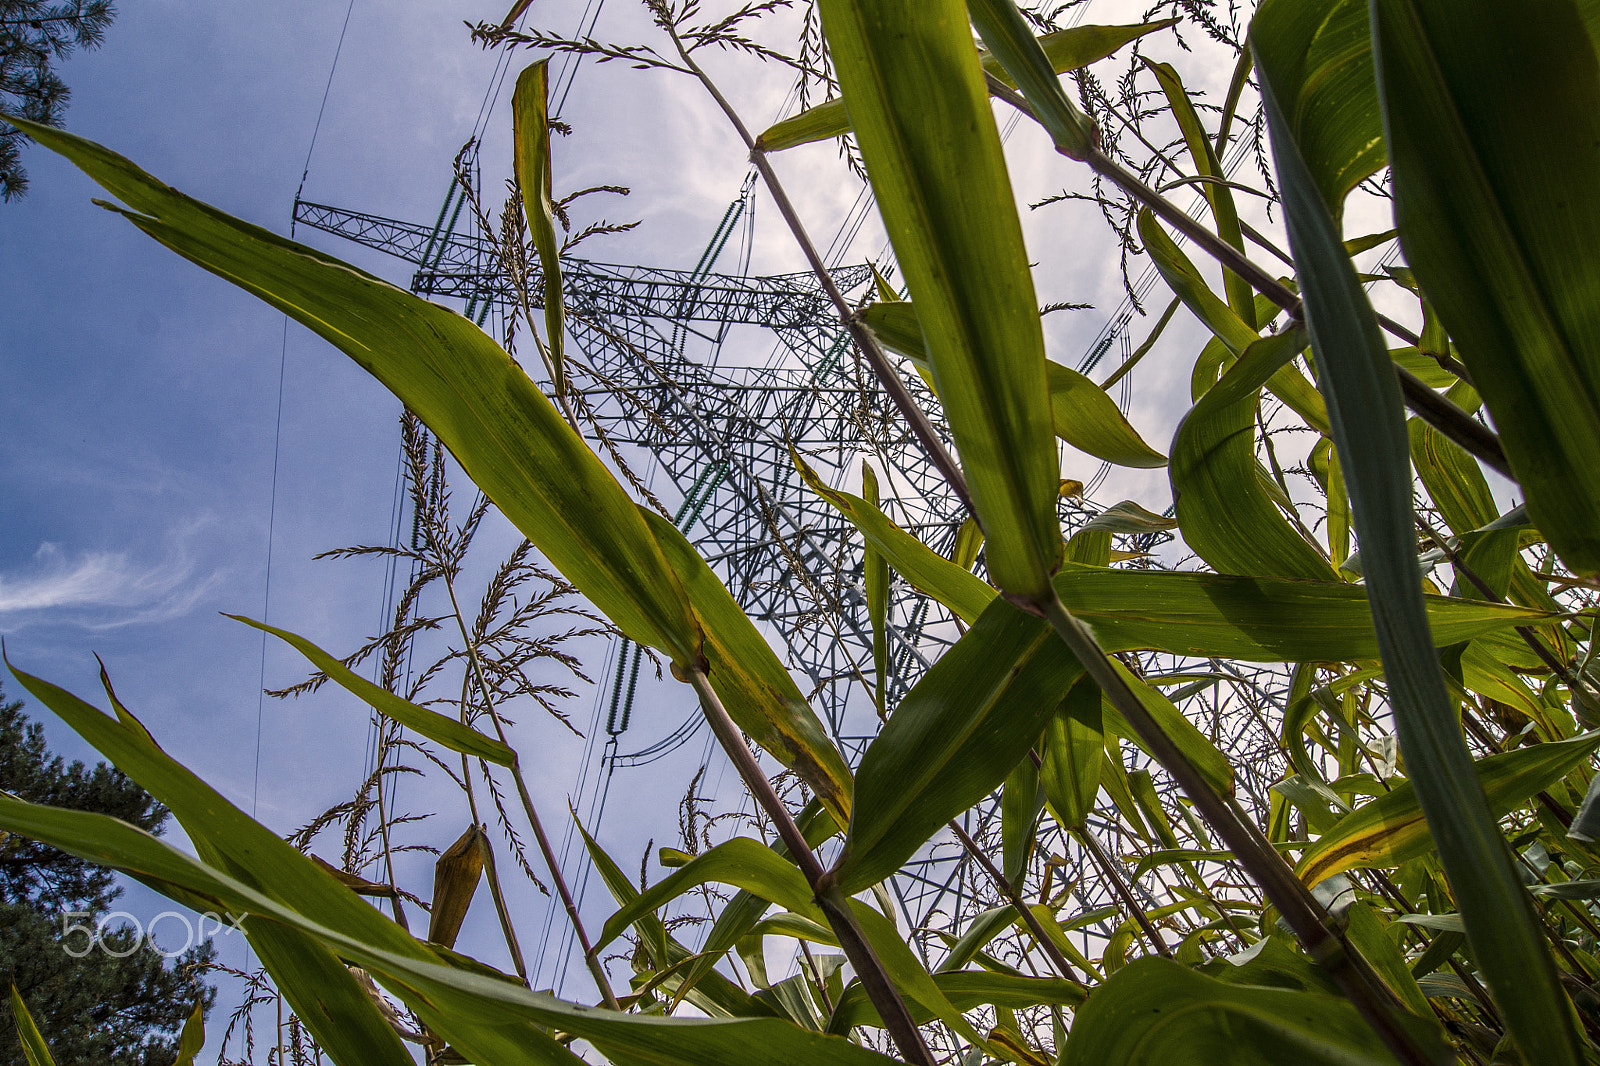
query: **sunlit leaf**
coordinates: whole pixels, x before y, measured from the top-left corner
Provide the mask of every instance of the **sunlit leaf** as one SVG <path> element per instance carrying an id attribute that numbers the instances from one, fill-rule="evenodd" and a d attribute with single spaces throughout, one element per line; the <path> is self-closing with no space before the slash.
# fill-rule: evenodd
<path id="1" fill-rule="evenodd" d="M 1042 328 L 1017 210 L 976 50 L 962 0 L 887 0 L 867 6 L 846 0 L 820 0 L 823 27 L 878 205 L 923 328 L 937 387 L 987 542 L 987 568 L 999 586 L 1020 597 L 1046 596 L 1049 577 L 1061 559 L 1061 539 L 1056 517 L 1057 457 L 1051 425 Z"/>
<path id="2" fill-rule="evenodd" d="M 554 389 L 559 397 L 567 391 L 564 351 L 564 326 L 565 312 L 560 261 L 561 243 L 556 231 L 552 195 L 552 166 L 549 118 L 547 104 L 548 58 L 529 65 L 518 77 L 512 100 L 514 173 L 519 187 L 530 236 L 539 257 L 548 353 Z"/>

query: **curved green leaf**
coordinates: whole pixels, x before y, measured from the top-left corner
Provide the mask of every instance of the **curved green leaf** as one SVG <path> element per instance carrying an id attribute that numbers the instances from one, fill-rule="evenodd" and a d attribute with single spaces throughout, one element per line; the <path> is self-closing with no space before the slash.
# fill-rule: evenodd
<path id="1" fill-rule="evenodd" d="M 868 5 L 848 0 L 820 0 L 823 27 L 879 208 L 923 328 L 940 397 L 964 467 L 975 510 L 987 536 L 986 562 L 997 585 L 1020 597 L 1042 597 L 1061 558 L 1062 541 L 1056 516 L 1058 465 L 1051 425 L 1042 328 L 1017 210 L 976 50 L 962 0 L 884 0 Z"/>
<path id="2" fill-rule="evenodd" d="M 1157 649 L 1179 654 L 1263 662 L 1345 662 L 1376 658 L 1379 649 L 1364 588 L 1349 584 L 1147 570 L 1115 570 L 1067 564 L 1053 582 L 1067 609 L 1090 624 L 1107 650 Z M 1472 600 L 1427 596 L 1424 600 L 1434 639 L 1440 647 L 1547 619 L 1548 615 L 1527 609 Z"/>
<path id="3" fill-rule="evenodd" d="M 596 943 L 597 950 L 611 942 L 641 916 L 652 912 L 698 886 L 712 882 L 734 886 L 812 920 L 821 919 L 821 913 L 812 902 L 812 892 L 798 869 L 767 846 L 749 838 L 735 837 L 703 853 L 641 893 L 608 919 Z"/>
<path id="4" fill-rule="evenodd" d="M 111 208 L 172 250 L 263 299 L 324 337 L 388 387 L 443 441 L 477 485 L 562 574 L 632 639 L 689 662 L 701 642 L 684 596 L 638 512 L 616 480 L 513 360 L 470 321 L 331 257 L 231 217 L 162 184 L 124 158 L 82 138 L 51 128 L 25 123 L 36 140 L 63 155 L 134 210 Z"/>
<path id="5" fill-rule="evenodd" d="M 452 967 L 374 944 L 344 925 L 328 925 L 238 881 L 131 826 L 103 815 L 41 807 L 0 794 L 0 824 L 83 858 L 127 872 L 162 891 L 171 890 L 236 913 L 245 912 L 289 928 L 326 946 L 369 972 L 468 1058 L 485 1066 L 541 1065 L 574 1066 L 579 1060 L 544 1034 L 551 1027 L 587 1040 L 613 1060 L 662 1066 L 749 1066 L 752 1048 L 759 1048 L 762 1061 L 777 1066 L 890 1066 L 893 1060 L 840 1038 L 804 1030 L 776 1018 L 704 1019 L 625 1014 L 576 1005 L 498 977 Z M 525 1034 L 521 1044 L 496 1042 L 510 1034 Z"/>
<path id="6" fill-rule="evenodd" d="M 1256 451 L 1256 413 L 1260 387 L 1304 348 L 1306 336 L 1296 329 L 1253 342 L 1183 420 L 1175 436 L 1169 472 L 1176 506 L 1176 515 L 1186 543 L 1218 572 L 1329 580 L 1335 577 L 1329 562 L 1286 519 L 1258 481 Z"/>
<path id="7" fill-rule="evenodd" d="M 934 974 L 931 979 L 943 995 L 957 1010 L 970 1011 L 989 1004 L 1015 1010 L 1044 1005 L 1076 1008 L 1085 1001 L 1086 994 L 1083 986 L 1058 978 L 1046 978 L 978 971 L 948 971 Z M 852 982 L 841 998 L 829 1023 L 829 1032 L 843 1033 L 858 1026 L 882 1027 L 881 1021 L 859 982 Z M 935 1018 L 932 1013 L 913 1004 L 912 1013 L 918 1024 L 925 1024 Z"/>
<path id="8" fill-rule="evenodd" d="M 1053 811 L 1065 829 L 1078 829 L 1084 825 L 1099 793 L 1104 747 L 1102 727 L 1102 696 L 1098 687 L 1086 677 L 1073 686 L 1059 709 L 1046 725 L 1041 752 L 1043 763 L 1040 778 Z"/>
<path id="9" fill-rule="evenodd" d="M 1573 191 L 1587 187 L 1600 170 L 1600 62 L 1577 6 L 1568 0 L 1546 0 L 1520 5 L 1514 19 L 1497 3 L 1385 0 L 1374 5 L 1378 65 L 1401 241 L 1417 280 L 1454 340 L 1491 414 L 1534 521 L 1570 568 L 1585 575 L 1600 574 L 1600 491 L 1593 474 L 1600 465 L 1600 328 L 1592 313 L 1600 291 L 1600 204 Z"/>
<path id="10" fill-rule="evenodd" d="M 1296 872 L 1310 885 L 1351 868 L 1394 866 L 1431 850 L 1436 843 L 1421 809 L 1414 780 L 1408 780 L 1343 817 L 1304 852 Z M 1492 815 L 1497 818 L 1512 810 L 1536 793 L 1554 786 L 1600 747 L 1600 731 L 1563 741 L 1542 743 L 1487 757 L 1475 763 L 1476 778 L 1481 784 Z"/>
<path id="11" fill-rule="evenodd" d="M 797 772 L 841 824 L 850 817 L 852 784 L 850 770 L 815 713 L 772 648 L 696 550 L 672 523 L 647 507 L 638 508 L 647 529 L 653 531 L 665 561 L 692 604 L 696 627 L 704 636 L 699 652 L 706 658 L 708 679 L 737 725 L 781 763 Z"/>
<path id="12" fill-rule="evenodd" d="M 10 1005 L 14 1023 L 24 1056 L 29 1066 L 57 1066 L 49 1048 L 16 988 L 14 983 L 11 988 Z"/>
<path id="13" fill-rule="evenodd" d="M 1338 219 L 1349 192 L 1362 180 L 1378 171 L 1386 163 L 1382 123 L 1373 72 L 1366 0 L 1264 0 L 1257 12 L 1250 29 L 1251 46 L 1263 62 L 1272 64 L 1280 104 L 1323 202 Z"/>
<path id="14" fill-rule="evenodd" d="M 949 820 L 996 789 L 1039 737 L 1046 722 L 1083 670 L 1043 621 L 997 598 L 983 613 L 970 630 L 922 676 L 868 747 L 857 771 L 855 809 L 836 873 L 845 892 L 855 893 L 894 873 Z"/>
<path id="15" fill-rule="evenodd" d="M 863 535 L 869 544 L 884 557 L 893 568 L 914 587 L 942 603 L 966 624 L 973 624 L 997 594 L 996 590 L 965 568 L 941 556 L 895 524 L 876 507 L 859 497 L 827 486 L 796 452 L 790 452 L 803 478 L 811 489 L 838 509 Z"/>
<path id="16" fill-rule="evenodd" d="M 1342 998 L 1308 992 L 1225 983 L 1187 969 L 1169 959 L 1146 956 L 1115 972 L 1077 1011 L 1061 1059 L 1063 1066 L 1188 1066 L 1209 1066 L 1225 1062 L 1233 1066 L 1279 1066 L 1289 1062 L 1313 1066 L 1392 1066 L 1395 1060 L 1350 1004 Z M 1437 1062 L 1453 1060 L 1446 1046 L 1436 1040 Z"/>
<path id="17" fill-rule="evenodd" d="M 451 750 L 508 767 L 516 762 L 516 754 L 503 743 L 440 713 L 411 703 L 355 673 L 336 658 L 308 640 L 295 634 L 240 615 L 226 614 L 230 618 L 278 637 L 295 648 L 328 677 L 385 716 Z"/>

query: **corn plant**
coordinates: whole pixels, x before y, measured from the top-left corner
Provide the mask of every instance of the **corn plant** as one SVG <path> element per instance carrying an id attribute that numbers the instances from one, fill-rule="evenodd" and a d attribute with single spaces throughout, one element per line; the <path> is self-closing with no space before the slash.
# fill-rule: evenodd
<path id="1" fill-rule="evenodd" d="M 672 523 L 636 501 L 583 439 L 568 394 L 543 59 L 527 67 L 514 94 L 518 191 L 543 290 L 541 361 L 555 401 L 471 322 L 333 259 L 188 199 L 109 150 L 61 131 L 11 119 L 101 183 L 133 226 L 313 328 L 393 391 L 540 555 L 622 635 L 659 654 L 694 695 L 764 818 L 755 831 L 666 857 L 676 870 L 643 888 L 584 837 L 619 910 L 592 936 L 566 902 L 602 1003 L 569 1003 L 453 949 L 463 891 L 493 861 L 478 821 L 442 857 L 426 939 L 357 897 L 358 885 L 257 824 L 170 758 L 105 683 L 112 716 L 13 666 L 21 684 L 171 809 L 197 848 L 192 856 L 113 820 L 0 798 L 0 826 L 120 869 L 180 901 L 238 915 L 265 967 L 319 1047 L 338 1064 L 409 1062 L 408 1039 L 435 1061 L 568 1063 L 591 1053 L 619 1063 L 1394 1063 L 1580 1063 L 1600 1055 L 1600 858 L 1592 756 L 1600 744 L 1593 599 L 1600 573 L 1600 257 L 1600 70 L 1592 11 L 1569 0 L 1536 0 L 1513 11 L 1479 0 L 1265 0 L 1240 41 L 1195 4 L 1193 24 L 1235 50 L 1225 106 L 1203 114 L 1172 65 L 1130 67 L 1180 135 L 1142 165 L 1104 128 L 1119 106 L 1085 68 L 1158 26 L 1057 28 L 1008 0 L 817 0 L 796 59 L 757 43 L 744 26 L 783 2 L 756 3 L 706 22 L 697 4 L 647 0 L 661 39 L 623 47 L 509 30 L 526 0 L 484 38 L 532 49 L 587 50 L 700 83 L 742 138 L 782 217 L 825 287 L 832 285 L 778 171 L 785 148 L 844 135 L 868 177 L 907 289 L 859 309 L 829 290 L 861 357 L 974 522 L 959 558 L 940 556 L 887 518 L 870 475 L 859 496 L 811 479 L 867 544 L 866 596 L 881 605 L 891 569 L 960 619 L 963 635 L 892 708 L 853 771 L 753 622 Z M 1029 257 L 994 113 L 1000 107 L 1036 121 L 1062 158 L 1064 186 L 1080 178 L 1211 337 L 1193 360 L 1190 409 L 1165 456 L 1139 437 L 1101 386 L 1048 360 Z M 994 906 L 961 917 L 940 965 L 924 967 L 874 891 L 965 811 L 999 790 L 1004 795 L 1000 837 L 957 835 Z M 469 653 L 469 687 L 451 715 L 365 680 L 302 636 L 279 633 L 385 718 L 515 784 L 529 829 L 543 837 L 482 663 Z M 1286 676 L 1287 699 L 1269 714 L 1290 770 L 1253 809 L 1198 712 L 1231 663 L 1268 664 Z M 1058 437 L 1111 463 L 1167 469 L 1177 506 L 1170 522 L 1129 503 L 1097 528 L 1062 537 Z M 829 98 L 758 135 L 699 63 L 709 47 L 799 67 Z M 1095 858 L 1119 905 L 1087 916 L 1031 848 L 1050 824 Z M 711 884 L 730 892 L 697 950 L 678 940 L 661 909 Z M 1346 238 L 1341 220 L 1358 186 L 1393 198 L 1394 230 Z M 1234 137 L 1268 130 L 1271 159 L 1254 191 L 1220 164 Z M 1175 525 L 1193 564 L 1155 567 L 1125 537 Z M 1276 241 L 1240 217 L 1238 192 L 1268 196 L 1287 233 Z M 625 934 L 634 938 L 632 983 L 615 989 L 601 952 Z M 800 972 L 770 982 L 762 944 L 798 942 Z M 1396 242 L 1404 263 L 1358 272 L 1355 257 Z M 1108 856 L 1091 823 L 1125 825 L 1129 851 Z M 750 743 L 806 789 L 782 796 Z M 1199 189 L 1205 214 L 1191 218 L 1168 195 L 1177 185 Z M 1502 514 L 1492 484 L 1512 484 L 1524 502 Z M 1092 942 L 1071 933 L 1107 919 L 1121 924 Z M 918 404 L 906 373 L 926 381 L 937 409 Z M 1219 292 L 1182 242 L 1221 268 Z M 1370 285 L 1404 321 L 1375 312 Z"/>

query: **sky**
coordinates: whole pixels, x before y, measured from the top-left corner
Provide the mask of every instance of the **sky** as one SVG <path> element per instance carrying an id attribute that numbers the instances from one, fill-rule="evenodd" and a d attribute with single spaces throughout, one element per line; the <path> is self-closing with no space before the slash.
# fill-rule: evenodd
<path id="1" fill-rule="evenodd" d="M 382 626 L 386 588 L 381 565 L 311 558 L 338 545 L 386 542 L 395 499 L 398 405 L 371 378 L 283 315 L 164 250 L 90 200 L 101 191 L 58 157 L 33 146 L 23 157 L 33 184 L 23 200 L 0 207 L 0 290 L 8 294 L 0 333 L 0 634 L 15 665 L 100 703 L 95 653 L 106 665 L 120 695 L 171 754 L 269 826 L 286 833 L 350 794 L 366 770 L 369 736 L 366 714 L 353 700 L 331 691 L 293 702 L 260 701 L 263 680 L 269 687 L 298 681 L 306 668 L 219 611 L 256 615 L 341 651 Z M 131 157 L 151 174 L 223 210 L 286 234 L 297 189 L 309 200 L 427 223 L 439 212 L 452 158 L 481 121 L 496 62 L 469 41 L 463 18 L 499 19 L 495 6 L 284 0 L 270 5 L 148 0 L 123 5 L 101 49 L 72 59 L 60 72 L 73 90 L 66 127 Z M 597 259 L 689 268 L 746 175 L 744 152 L 709 102 L 670 74 L 587 64 L 578 73 L 564 115 L 576 128 L 555 144 L 557 188 L 618 183 L 634 193 L 605 214 L 644 223 L 626 236 L 607 238 L 587 253 Z M 1073 363 L 1121 296 L 1112 250 L 1087 204 L 1029 221 L 1042 300 L 1093 301 L 1101 312 L 1050 316 L 1052 354 Z M 676 843 L 676 804 L 702 749 L 633 781 L 613 800 L 600 838 L 631 869 L 647 839 Z M 808 146 L 777 163 L 805 216 L 825 238 L 854 201 L 858 186 L 838 164 L 832 145 Z M 566 805 L 585 760 L 585 742 L 530 713 L 515 736 L 542 759 L 533 785 L 546 820 L 564 834 Z M 789 82 L 733 56 L 708 62 L 753 127 L 781 115 Z M 1182 411 L 1183 374 L 1163 374 L 1160 350 L 1131 410 L 1134 423 L 1163 450 Z M 1082 185 L 1033 131 L 1016 133 L 1013 175 L 1021 201 Z M 778 273 L 803 266 L 768 201 L 758 201 L 752 269 Z M 320 234 L 295 236 L 404 285 L 405 265 Z M 487 113 L 482 157 L 488 185 L 508 172 L 505 101 Z M 1160 471 L 1126 476 L 1103 502 L 1130 497 L 1159 512 L 1171 501 Z M 636 4 L 604 4 L 599 34 L 623 40 L 653 40 Z M 570 33 L 583 6 L 569 0 L 536 0 L 530 17 L 539 26 Z M 478 903 L 462 940 L 501 965 L 484 900 Z M 92 754 L 36 706 L 53 748 L 76 759 Z M 1174 327 L 1169 367 L 1185 366 L 1193 323 Z M 126 900 L 135 914 L 150 916 L 167 905 L 136 886 Z M 1095 4 L 1089 21 L 1134 21 L 1116 3 Z M 585 726 L 597 704 L 585 687 L 569 708 Z M 446 846 L 462 827 L 443 815 L 431 842 Z M 598 888 L 584 903 L 596 926 L 610 910 Z M 882 232 L 870 224 L 859 239 L 862 256 L 877 254 Z M 427 862 L 407 860 L 413 884 L 426 888 Z M 237 943 L 225 942 L 223 958 L 233 966 L 248 962 Z M 225 989 L 212 1025 L 218 1031 L 236 993 Z M 436 795 L 424 785 L 403 799 L 421 809 Z M 1204 70 L 1196 76 L 1215 92 L 1228 71 Z M 607 647 L 585 646 L 599 678 Z M 541 915 L 546 902 L 529 891 L 519 902 Z M 728 789 L 715 766 L 706 787 Z"/>

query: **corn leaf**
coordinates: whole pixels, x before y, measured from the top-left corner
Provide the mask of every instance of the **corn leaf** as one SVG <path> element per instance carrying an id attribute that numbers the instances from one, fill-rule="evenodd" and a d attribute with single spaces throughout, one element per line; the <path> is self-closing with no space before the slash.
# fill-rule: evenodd
<path id="1" fill-rule="evenodd" d="M 879 208 L 923 327 L 938 392 L 965 470 L 975 510 L 987 536 L 987 567 L 999 586 L 1021 597 L 1048 596 L 1048 579 L 1062 557 L 1056 510 L 1058 466 L 1051 425 L 1042 329 L 1015 201 L 962 0 L 821 0 L 822 23 Z"/>
<path id="2" fill-rule="evenodd" d="M 1043 1004 L 1074 1008 L 1082 1004 L 1086 997 L 1083 986 L 1057 978 L 1045 978 L 977 971 L 949 971 L 934 974 L 931 979 L 948 1001 L 961 1011 L 969 1011 L 987 1005 L 1015 1009 L 1023 1009 Z M 829 1032 L 843 1033 L 857 1026 L 882 1027 L 882 1023 L 861 985 L 853 981 L 841 998 L 829 1023 Z M 933 1019 L 933 1013 L 913 1003 L 912 1014 L 917 1023 L 925 1024 Z"/>
<path id="3" fill-rule="evenodd" d="M 55 1061 L 49 1048 L 16 988 L 13 984 L 11 990 L 10 1005 L 14 1023 L 24 1056 L 29 1066 L 55 1066 Z"/>
<path id="4" fill-rule="evenodd" d="M 1040 777 L 1053 811 L 1066 829 L 1078 829 L 1084 825 L 1099 793 L 1104 747 L 1102 727 L 1102 697 L 1099 688 L 1086 678 L 1072 687 L 1060 708 L 1047 724 L 1042 743 L 1043 766 Z"/>
<path id="5" fill-rule="evenodd" d="M 1408 780 L 1343 817 L 1303 853 L 1296 872 L 1311 885 L 1350 868 L 1394 866 L 1428 852 L 1435 844 L 1420 806 L 1414 781 Z M 1534 794 L 1558 783 L 1600 746 L 1600 731 L 1563 741 L 1542 743 L 1478 759 L 1475 769 L 1493 815 L 1498 818 L 1516 808 Z"/>
<path id="6" fill-rule="evenodd" d="M 812 892 L 797 868 L 764 844 L 750 838 L 736 837 L 706 851 L 638 895 L 608 919 L 596 943 L 596 949 L 604 947 L 637 921 L 641 915 L 649 914 L 700 885 L 713 882 L 735 886 L 804 917 L 820 921 L 821 913 L 812 902 Z"/>
<path id="7" fill-rule="evenodd" d="M 1289 523 L 1257 479 L 1256 418 L 1260 387 L 1304 348 L 1304 333 L 1293 330 L 1253 342 L 1213 388 L 1206 392 L 1181 423 L 1174 440 L 1170 474 L 1178 521 L 1186 543 L 1217 571 L 1224 573 L 1331 580 L 1335 577 L 1329 562 Z"/>
<path id="8" fill-rule="evenodd" d="M 506 353 L 467 319 L 326 255 L 233 218 L 160 183 L 126 159 L 94 143 L 59 130 L 29 124 L 30 136 L 66 157 L 133 210 L 110 207 L 175 252 L 256 295 L 318 333 L 381 381 L 443 441 L 473 480 L 564 576 L 632 639 L 688 662 L 698 652 L 699 638 L 686 599 L 633 504 L 612 475 Z"/>
<path id="9" fill-rule="evenodd" d="M 205 1039 L 204 1022 L 204 1001 L 198 1001 L 181 1030 L 177 1058 L 173 1066 L 193 1066 L 194 1060 L 203 1048 Z"/>
<path id="10" fill-rule="evenodd" d="M 1416 551 L 1409 449 L 1399 385 L 1374 314 L 1276 100 L 1277 55 L 1259 47 L 1255 51 L 1292 252 L 1300 280 L 1308 324 L 1361 545 L 1363 568 L 1401 752 L 1465 923 L 1474 956 L 1522 1053 L 1535 1061 L 1568 1064 L 1580 1062 L 1579 1044 L 1540 925 L 1480 786 L 1429 636 Z M 1505 20 L 1498 8 L 1470 6 L 1495 24 L 1522 26 L 1526 19 Z M 1395 167 L 1395 186 L 1413 181 Z M 1427 153 L 1441 153 L 1441 144 L 1431 140 Z M 1376 0 L 1374 11 L 1388 9 L 1387 0 Z M 1391 117 L 1390 152 L 1397 152 Z M 1508 44 L 1497 36 L 1494 51 Z"/>
<path id="11" fill-rule="evenodd" d="M 298 650 L 323 673 L 385 716 L 454 751 L 509 767 L 516 761 L 515 753 L 506 745 L 438 712 L 412 704 L 355 673 L 333 656 L 303 637 L 239 615 L 226 615 L 254 628 L 278 637 Z"/>
<path id="12" fill-rule="evenodd" d="M 1574 193 L 1600 171 L 1600 62 L 1577 6 L 1568 0 L 1550 0 L 1520 9 L 1515 19 L 1494 3 L 1384 1 L 1374 5 L 1378 68 L 1401 242 L 1421 289 L 1442 320 L 1490 411 L 1534 521 L 1569 568 L 1586 575 L 1600 574 L 1600 493 L 1593 474 L 1600 465 L 1600 327 L 1592 319 L 1600 288 L 1600 203 Z"/>
<path id="13" fill-rule="evenodd" d="M 817 716 L 769 644 L 692 545 L 670 521 L 643 506 L 638 510 L 647 528 L 653 532 L 677 583 L 687 592 L 703 643 L 699 650 L 708 664 L 707 676 L 735 724 L 784 765 L 794 770 L 842 825 L 850 816 L 852 784 L 850 770 Z"/>
<path id="14" fill-rule="evenodd" d="M 795 451 L 791 453 L 798 469 L 809 487 L 839 510 L 863 535 L 867 542 L 911 585 L 942 603 L 967 624 L 974 623 L 997 593 L 994 589 L 961 565 L 944 558 L 895 524 L 875 506 L 860 497 L 828 487 Z"/>
<path id="15" fill-rule="evenodd" d="M 888 1066 L 893 1060 L 839 1038 L 802 1030 L 771 1017 L 718 1020 L 623 1014 L 571 1004 L 510 981 L 374 945 L 347 927 L 327 925 L 180 852 L 149 834 L 103 815 L 41 807 L 0 794 L 0 825 L 94 862 L 131 873 L 149 884 L 169 887 L 235 913 L 246 912 L 283 925 L 324 944 L 372 974 L 467 1057 L 486 1066 L 541 1063 L 573 1065 L 581 1061 L 543 1034 L 546 1026 L 586 1039 L 607 1057 L 662 1066 L 747 1066 L 757 1048 L 762 1061 L 782 1066 Z M 528 1033 L 540 1039 L 482 1050 L 490 1034 Z"/>
<path id="16" fill-rule="evenodd" d="M 1386 164 L 1382 122 L 1374 79 L 1366 0 L 1264 0 L 1251 24 L 1250 37 L 1256 49 L 1270 51 L 1277 65 L 1274 74 L 1280 106 L 1322 199 L 1336 219 L 1340 217 L 1345 199 L 1358 183 Z M 1394 234 L 1377 235 L 1387 240 Z"/>
<path id="17" fill-rule="evenodd" d="M 1277 1066 L 1289 1062 L 1314 1066 L 1391 1066 L 1395 1060 L 1349 1002 L 1341 998 L 1304 991 L 1230 984 L 1199 974 L 1165 958 L 1146 956 L 1116 971 L 1076 1012 L 1061 1059 L 1062 1066 L 1189 1066 L 1211 1066 L 1224 1061 L 1235 1066 Z M 1433 1038 L 1439 1063 L 1453 1061 L 1445 1045 Z"/>
<path id="18" fill-rule="evenodd" d="M 864 548 L 863 561 L 863 582 L 872 634 L 872 647 L 874 666 L 874 693 L 881 711 L 887 713 L 888 703 L 887 681 L 889 669 L 888 632 L 890 565 L 886 557 L 868 540 Z M 869 507 L 877 510 L 880 505 L 878 480 L 869 462 L 863 461 L 862 466 L 864 500 Z"/>
<path id="19" fill-rule="evenodd" d="M 514 158 L 514 172 L 521 194 L 529 234 L 539 256 L 548 354 L 555 393 L 562 397 L 568 388 L 564 364 L 564 323 L 565 313 L 560 262 L 561 242 L 556 232 L 552 195 L 552 159 L 547 99 L 548 63 L 547 59 L 531 64 L 519 75 L 512 98 Z"/>
<path id="20" fill-rule="evenodd" d="M 866 750 L 857 773 L 855 810 L 836 872 L 846 893 L 858 892 L 892 874 L 944 824 L 997 788 L 1039 737 L 1047 721 L 1083 670 L 1055 637 L 1044 620 L 1015 608 L 1004 600 L 994 600 L 969 631 L 922 676 Z"/>

